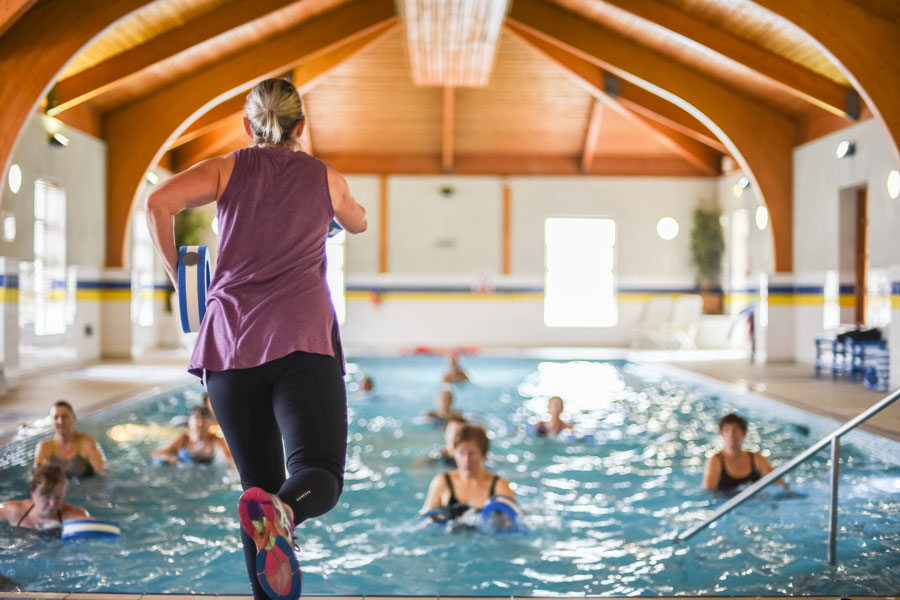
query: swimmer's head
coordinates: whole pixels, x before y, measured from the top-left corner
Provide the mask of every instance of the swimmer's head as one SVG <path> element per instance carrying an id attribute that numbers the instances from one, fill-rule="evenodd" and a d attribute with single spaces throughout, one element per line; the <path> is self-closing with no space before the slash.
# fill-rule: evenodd
<path id="1" fill-rule="evenodd" d="M 299 93 L 292 83 L 286 79 L 275 78 L 265 80 L 256 85 L 247 96 L 245 104 L 245 128 L 253 138 L 253 146 L 277 146 L 294 149 L 299 145 L 294 133 L 305 118 Z"/>
<path id="2" fill-rule="evenodd" d="M 374 390 L 374 380 L 370 377 L 364 377 L 361 383 L 361 389 L 368 392 Z"/>
<path id="3" fill-rule="evenodd" d="M 38 514 L 43 517 L 48 517 L 55 514 L 64 503 L 68 482 L 65 472 L 59 466 L 46 464 L 34 469 L 29 486 L 30 495 Z"/>
<path id="4" fill-rule="evenodd" d="M 446 448 L 452 451 L 455 438 L 460 429 L 469 422 L 464 418 L 459 416 L 454 416 L 447 419 L 444 430 L 444 439 Z"/>
<path id="5" fill-rule="evenodd" d="M 463 425 L 456 434 L 453 441 L 454 455 L 458 468 L 463 471 L 476 472 L 480 470 L 486 457 L 490 444 L 485 430 L 482 426 L 468 425 Z"/>
<path id="6" fill-rule="evenodd" d="M 73 407 L 67 401 L 59 400 L 51 406 L 50 414 L 53 424 L 55 430 L 60 433 L 71 432 L 74 428 L 76 418 Z"/>
<path id="7" fill-rule="evenodd" d="M 748 424 L 746 419 L 734 413 L 730 413 L 720 419 L 718 425 L 719 432 L 726 444 L 729 445 L 740 446 L 746 436 L 748 428 Z"/>
<path id="8" fill-rule="evenodd" d="M 188 423 L 189 429 L 198 429 L 205 432 L 208 428 L 209 422 L 213 419 L 213 415 L 209 408 L 204 405 L 196 405 L 191 408 L 189 415 Z"/>
<path id="9" fill-rule="evenodd" d="M 558 396 L 552 396 L 548 401 L 548 409 L 551 415 L 552 416 L 558 418 L 563 410 L 563 400 Z"/>

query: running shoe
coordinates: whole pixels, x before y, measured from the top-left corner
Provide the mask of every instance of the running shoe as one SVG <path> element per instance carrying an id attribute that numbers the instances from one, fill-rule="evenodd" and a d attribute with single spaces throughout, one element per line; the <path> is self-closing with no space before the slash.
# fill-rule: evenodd
<path id="1" fill-rule="evenodd" d="M 239 502 L 239 515 L 242 528 L 253 540 L 257 549 L 257 570 L 258 580 L 265 593 L 273 600 L 297 600 L 301 594 L 302 573 L 294 551 L 292 538 L 293 524 L 289 508 L 277 497 L 257 487 L 244 490 Z"/>

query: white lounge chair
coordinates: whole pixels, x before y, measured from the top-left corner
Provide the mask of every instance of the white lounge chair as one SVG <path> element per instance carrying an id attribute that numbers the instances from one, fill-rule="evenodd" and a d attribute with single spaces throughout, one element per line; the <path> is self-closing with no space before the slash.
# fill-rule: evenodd
<path id="1" fill-rule="evenodd" d="M 687 294 L 676 297 L 673 305 L 671 319 L 662 325 L 657 345 L 662 348 L 673 349 L 687 349 L 696 347 L 696 340 L 703 304 L 701 296 L 694 294 Z"/>
<path id="2" fill-rule="evenodd" d="M 654 348 L 658 347 L 664 323 L 669 319 L 672 308 L 672 300 L 670 296 L 652 296 L 645 304 L 641 318 L 633 329 L 631 346 L 635 348 Z"/>

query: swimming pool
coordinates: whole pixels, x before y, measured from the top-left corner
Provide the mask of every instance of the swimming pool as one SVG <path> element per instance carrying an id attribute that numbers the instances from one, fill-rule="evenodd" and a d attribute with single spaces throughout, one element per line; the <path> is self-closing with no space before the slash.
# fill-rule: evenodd
<path id="1" fill-rule="evenodd" d="M 525 359 L 464 358 L 462 362 L 474 383 L 456 387 L 456 406 L 494 432 L 488 468 L 510 479 L 526 512 L 529 534 L 491 535 L 469 530 L 421 530 L 414 521 L 437 467 L 412 467 L 414 460 L 441 446 L 439 431 L 415 418 L 433 405 L 444 360 L 432 357 L 358 358 L 349 364 L 351 380 L 367 374 L 375 379 L 377 396 L 350 393 L 350 438 L 345 491 L 336 510 L 298 529 L 305 593 L 352 595 L 668 595 L 895 594 L 900 584 L 900 467 L 875 459 L 849 441 L 844 443 L 837 569 L 825 564 L 828 487 L 827 451 L 791 474 L 791 483 L 807 497 L 794 500 L 754 499 L 687 543 L 673 546 L 674 533 L 700 520 L 720 502 L 699 489 L 705 452 L 718 446 L 715 424 L 720 415 L 735 408 L 752 420 L 747 447 L 762 445 L 775 465 L 800 452 L 817 438 L 816 417 L 792 421 L 750 397 L 738 397 L 638 364 L 623 362 L 566 362 Z M 191 387 L 117 406 L 79 421 L 80 428 L 95 436 L 108 454 L 111 476 L 73 484 L 68 501 L 87 507 L 95 516 L 120 522 L 124 536 L 118 541 L 82 540 L 64 543 L 48 534 L 30 533 L 0 524 L 0 572 L 30 591 L 84 590 L 114 592 L 238 594 L 248 593 L 235 508 L 240 489 L 235 472 L 224 466 L 153 467 L 147 453 L 173 433 L 167 422 L 199 399 L 199 388 Z M 524 435 L 524 424 L 543 413 L 550 393 L 566 398 L 566 413 L 585 431 L 594 431 L 594 443 L 568 444 Z M 34 439 L 14 442 L 0 448 L 0 499 L 23 498 Z"/>

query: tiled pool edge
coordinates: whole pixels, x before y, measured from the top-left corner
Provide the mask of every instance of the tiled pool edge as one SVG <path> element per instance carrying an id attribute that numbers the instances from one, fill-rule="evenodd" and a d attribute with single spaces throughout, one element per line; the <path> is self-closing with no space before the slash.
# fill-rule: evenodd
<path id="1" fill-rule="evenodd" d="M 833 417 L 815 413 L 790 403 L 786 400 L 747 390 L 736 384 L 665 363 L 659 362 L 642 361 L 638 363 L 668 374 L 725 392 L 739 405 L 757 409 L 761 406 L 769 406 L 778 417 L 810 427 L 810 435 L 818 440 L 844 424 Z M 867 453 L 886 463 L 900 466 L 900 441 L 880 434 L 858 428 L 843 435 L 843 439 L 857 446 Z"/>

